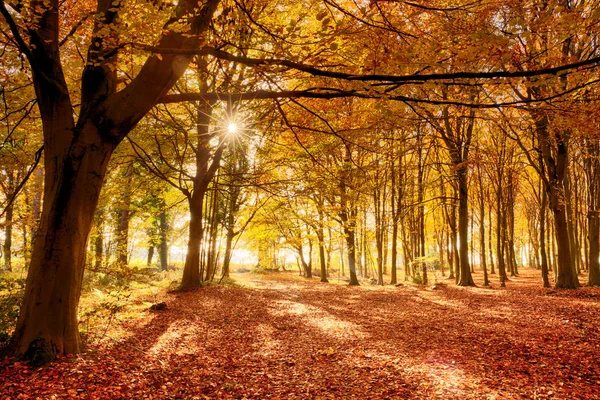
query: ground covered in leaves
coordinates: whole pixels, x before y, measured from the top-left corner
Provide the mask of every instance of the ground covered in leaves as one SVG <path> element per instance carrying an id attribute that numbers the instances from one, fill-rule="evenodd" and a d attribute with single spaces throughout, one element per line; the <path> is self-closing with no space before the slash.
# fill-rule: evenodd
<path id="1" fill-rule="evenodd" d="M 241 287 L 207 287 L 197 291 L 162 295 L 166 310 L 148 310 L 113 323 L 104 340 L 94 342 L 82 356 L 64 358 L 48 367 L 36 368 L 11 360 L 3 360 L 0 366 L 0 393 L 2 398 L 79 398 L 102 399 L 128 398 L 337 399 L 396 399 L 400 398 L 445 399 L 549 398 L 556 399 L 600 399 L 600 365 L 597 361 L 600 350 L 600 293 L 599 289 L 559 290 L 542 289 L 536 272 L 526 272 L 522 277 L 512 279 L 506 288 L 459 288 L 450 283 L 428 287 L 410 285 L 378 287 L 366 284 L 352 288 L 342 282 L 323 284 L 316 279 L 307 280 L 285 273 L 263 275 L 241 274 L 235 277 Z"/>

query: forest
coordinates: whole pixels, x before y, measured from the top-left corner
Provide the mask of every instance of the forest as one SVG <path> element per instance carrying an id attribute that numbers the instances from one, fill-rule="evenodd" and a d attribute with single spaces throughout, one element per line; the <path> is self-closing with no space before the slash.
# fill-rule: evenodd
<path id="1" fill-rule="evenodd" d="M 9 398 L 585 398 L 600 398 L 600 368 L 594 363 L 600 344 L 597 323 L 600 313 L 600 0 L 11 0 L 0 0 L 0 393 Z"/>

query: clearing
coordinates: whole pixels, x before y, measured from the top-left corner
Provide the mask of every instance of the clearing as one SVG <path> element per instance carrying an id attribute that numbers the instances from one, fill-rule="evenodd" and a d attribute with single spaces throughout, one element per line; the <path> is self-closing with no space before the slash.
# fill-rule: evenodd
<path id="1" fill-rule="evenodd" d="M 537 271 L 524 270 L 521 277 L 511 279 L 507 289 L 493 288 L 461 288 L 449 283 L 434 288 L 410 285 L 377 287 L 366 284 L 351 288 L 342 282 L 320 283 L 318 279 L 306 280 L 289 273 L 233 275 L 238 286 L 208 287 L 192 292 L 160 295 L 169 307 L 162 311 L 144 311 L 113 322 L 104 340 L 92 343 L 87 353 L 79 357 L 65 357 L 49 367 L 37 368 L 7 360 L 1 363 L 0 390 L 4 398 L 75 398 L 112 399 L 116 398 L 349 399 L 421 398 L 460 399 L 531 398 L 585 399 L 600 398 L 600 365 L 596 362 L 600 349 L 600 289 L 558 290 L 541 289 Z"/>

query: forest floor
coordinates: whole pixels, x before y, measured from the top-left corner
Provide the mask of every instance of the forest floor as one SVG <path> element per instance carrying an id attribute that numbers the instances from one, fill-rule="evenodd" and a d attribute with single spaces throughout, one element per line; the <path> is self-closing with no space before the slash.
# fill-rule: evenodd
<path id="1" fill-rule="evenodd" d="M 600 289 L 556 290 L 543 289 L 537 272 L 524 270 L 520 277 L 511 279 L 507 288 L 464 288 L 454 286 L 449 280 L 435 288 L 411 285 L 378 287 L 367 284 L 353 288 L 338 280 L 325 285 L 316 278 L 307 280 L 289 273 L 255 274 L 250 273 L 233 275 L 237 285 L 206 287 L 196 291 L 159 295 L 168 304 L 164 311 L 140 311 L 112 321 L 103 339 L 90 343 L 85 354 L 75 357 L 64 357 L 48 367 L 35 368 L 13 360 L 4 360 L 0 365 L 0 398 L 78 398 L 101 399 L 133 398 L 282 399 L 488 399 L 524 398 L 539 399 L 600 399 L 600 293 Z"/>

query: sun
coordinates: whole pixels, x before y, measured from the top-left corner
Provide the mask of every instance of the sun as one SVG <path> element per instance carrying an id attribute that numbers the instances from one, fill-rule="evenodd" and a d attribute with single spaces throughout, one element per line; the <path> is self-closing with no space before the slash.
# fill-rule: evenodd
<path id="1" fill-rule="evenodd" d="M 227 132 L 231 135 L 235 135 L 238 131 L 239 128 L 236 122 L 230 122 L 227 127 Z"/>

